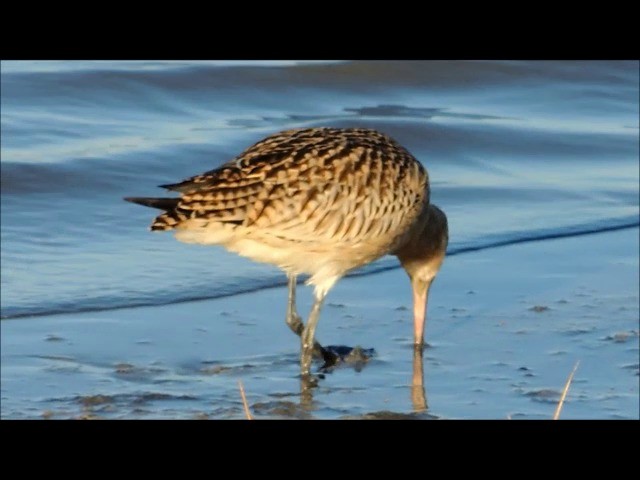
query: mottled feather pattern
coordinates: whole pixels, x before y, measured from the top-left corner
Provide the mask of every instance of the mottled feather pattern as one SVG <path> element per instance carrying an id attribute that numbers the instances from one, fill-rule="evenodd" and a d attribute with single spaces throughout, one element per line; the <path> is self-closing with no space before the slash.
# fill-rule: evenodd
<path id="1" fill-rule="evenodd" d="M 301 371 L 303 378 L 309 375 L 312 350 L 321 347 L 314 342 L 314 333 L 323 299 L 336 282 L 348 272 L 388 254 L 396 254 L 410 277 L 414 294 L 414 344 L 422 346 L 428 290 L 444 259 L 448 240 L 448 228 L 445 213 L 429 202 L 429 181 L 427 171 L 406 149 L 385 134 L 369 129 L 310 128 L 284 131 L 261 140 L 221 167 L 164 188 L 181 193 L 176 199 L 131 197 L 126 200 L 167 211 L 155 219 L 151 230 L 174 230 L 176 238 L 182 242 L 224 246 L 228 250 L 257 261 L 278 266 L 289 276 L 289 312 L 286 320 L 302 340 Z M 296 277 L 301 274 L 309 275 L 306 283 L 314 286 L 315 301 L 306 326 L 296 327 L 291 313 Z"/>
<path id="2" fill-rule="evenodd" d="M 337 243 L 356 244 L 366 237 L 384 236 L 402 224 L 413 221 L 429 200 L 428 176 L 425 169 L 406 149 L 385 134 L 369 129 L 310 128 L 285 131 L 266 138 L 247 149 L 234 159 L 218 168 L 176 184 L 163 186 L 182 194 L 176 208 L 156 217 L 151 230 L 168 230 L 178 228 L 217 228 L 218 224 L 250 231 L 259 229 L 261 236 L 270 235 L 285 241 L 326 241 L 330 239 Z"/>

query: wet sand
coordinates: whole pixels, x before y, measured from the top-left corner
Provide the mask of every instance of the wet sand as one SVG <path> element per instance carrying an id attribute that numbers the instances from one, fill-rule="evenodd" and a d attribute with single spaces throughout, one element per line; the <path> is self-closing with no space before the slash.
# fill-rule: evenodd
<path id="1" fill-rule="evenodd" d="M 638 228 L 620 231 L 520 244 L 457 255 L 447 259 L 431 291 L 423 362 L 414 357 L 412 345 L 411 293 L 405 273 L 400 269 L 342 280 L 329 295 L 316 335 L 323 344 L 359 346 L 376 349 L 369 362 L 344 365 L 324 375 L 311 397 L 300 398 L 298 374 L 299 341 L 285 326 L 286 286 L 218 299 L 152 307 L 2 320 L 1 325 L 1 418 L 123 418 L 236 419 L 245 418 L 237 381 L 242 380 L 250 408 L 256 418 L 385 418 L 550 419 L 567 376 L 577 361 L 581 361 L 560 418 L 569 419 L 639 419 L 639 329 Z M 312 301 L 309 290 L 301 286 L 298 291 L 299 311 L 305 315 Z"/>

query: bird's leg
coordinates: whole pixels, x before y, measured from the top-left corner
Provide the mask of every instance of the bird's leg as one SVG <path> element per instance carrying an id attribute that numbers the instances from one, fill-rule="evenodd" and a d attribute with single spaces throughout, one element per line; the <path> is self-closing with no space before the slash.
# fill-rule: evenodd
<path id="1" fill-rule="evenodd" d="M 286 322 L 292 331 L 299 336 L 301 336 L 304 329 L 301 317 L 296 313 L 296 275 L 288 274 L 288 300 Z"/>
<path id="2" fill-rule="evenodd" d="M 301 336 L 301 372 L 303 380 L 311 377 L 310 372 L 310 367 L 315 343 L 314 336 L 320 313 L 326 294 L 326 292 L 317 292 L 315 301 L 312 307 L 307 324 L 304 329 Z"/>
<path id="3" fill-rule="evenodd" d="M 296 311 L 296 275 L 288 274 L 288 290 L 289 288 L 286 322 L 290 329 L 301 338 L 304 330 L 304 325 L 301 318 Z M 337 359 L 337 355 L 323 348 L 318 342 L 314 340 L 313 347 L 313 353 L 315 356 L 323 359 L 326 365 L 330 366 L 336 363 Z"/>

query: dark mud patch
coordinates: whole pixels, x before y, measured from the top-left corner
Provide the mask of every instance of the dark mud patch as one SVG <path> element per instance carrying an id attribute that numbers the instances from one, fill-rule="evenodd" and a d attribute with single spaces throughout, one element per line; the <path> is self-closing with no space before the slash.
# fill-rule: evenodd
<path id="1" fill-rule="evenodd" d="M 236 375 L 269 371 L 275 367 L 286 366 L 299 363 L 299 355 L 294 354 L 278 355 L 266 355 L 258 357 L 247 358 L 245 361 L 241 361 L 230 363 L 225 363 L 219 360 L 204 360 L 197 362 L 187 362 L 182 364 L 179 369 L 179 373 L 183 375 L 205 375 L 209 376 L 225 374 L 230 375 Z"/>
<path id="2" fill-rule="evenodd" d="M 524 391 L 524 395 L 531 398 L 532 400 L 545 403 L 557 403 L 561 396 L 561 392 L 553 389 L 538 389 L 525 392 Z"/>
<path id="3" fill-rule="evenodd" d="M 589 334 L 593 333 L 596 329 L 596 327 L 589 327 L 591 328 L 583 327 L 574 327 L 567 330 L 561 332 L 563 335 L 568 336 L 577 336 L 582 335 Z"/>
<path id="4" fill-rule="evenodd" d="M 236 319 L 231 322 L 237 325 L 245 327 L 245 326 L 249 327 L 258 325 L 256 324 L 258 323 L 245 320 Z"/>
<path id="5" fill-rule="evenodd" d="M 61 342 L 65 341 L 65 338 L 52 334 L 50 334 L 46 336 L 45 341 L 50 342 Z"/>
<path id="6" fill-rule="evenodd" d="M 106 394 L 84 395 L 71 398 L 72 403 L 78 404 L 82 409 L 82 414 L 76 418 L 85 419 L 90 419 L 99 418 L 98 414 L 112 414 L 119 411 L 123 412 L 127 411 L 136 416 L 148 414 L 152 414 L 154 409 L 148 410 L 143 407 L 160 402 L 183 401 L 196 401 L 200 399 L 196 396 L 185 394 L 181 395 L 177 395 L 158 392 L 140 392 L 142 393 L 122 394 L 118 394 L 112 395 Z M 62 399 L 51 399 L 51 401 L 59 401 Z"/>
<path id="7" fill-rule="evenodd" d="M 116 377 L 125 380 L 136 382 L 143 382 L 150 381 L 167 371 L 165 369 L 156 367 L 141 367 L 125 362 L 114 364 L 113 371 Z"/>
<path id="8" fill-rule="evenodd" d="M 134 372 L 137 370 L 135 366 L 131 364 L 125 363 L 117 363 L 114 368 L 116 373 L 123 374 L 129 374 Z"/>
<path id="9" fill-rule="evenodd" d="M 536 313 L 540 313 L 545 312 L 551 310 L 550 307 L 542 305 L 536 305 L 532 307 L 527 310 L 532 311 Z"/>
<path id="10" fill-rule="evenodd" d="M 519 370 L 517 371 L 522 372 L 522 373 L 524 377 L 535 377 L 535 375 L 530 368 L 524 366 L 517 369 Z"/>
<path id="11" fill-rule="evenodd" d="M 436 420 L 440 418 L 425 412 L 403 413 L 388 411 L 379 411 L 377 412 L 372 412 L 361 415 L 357 415 L 341 417 L 344 420 Z"/>
<path id="12" fill-rule="evenodd" d="M 114 403 L 114 397 L 107 395 L 92 395 L 90 396 L 81 396 L 77 398 L 78 403 L 84 407 L 90 407 Z"/>
<path id="13" fill-rule="evenodd" d="M 274 400 L 276 401 L 260 402 L 251 405 L 251 409 L 256 416 L 274 417 L 288 419 L 311 419 L 312 417 L 310 412 L 295 402 L 280 400 Z"/>
<path id="14" fill-rule="evenodd" d="M 131 398 L 131 403 L 139 405 L 157 401 L 187 400 L 198 400 L 198 397 L 191 395 L 186 394 L 180 395 L 176 395 L 164 393 L 149 392 L 145 393 L 139 394 L 132 396 L 122 395 L 126 398 Z"/>
<path id="15" fill-rule="evenodd" d="M 606 336 L 603 340 L 610 341 L 617 343 L 625 343 L 630 340 L 639 337 L 639 332 L 635 330 L 630 331 L 617 332 L 611 335 Z"/>
<path id="16" fill-rule="evenodd" d="M 205 375 L 216 375 L 233 370 L 232 367 L 227 366 L 223 365 L 213 365 L 211 366 L 205 366 L 200 369 L 200 373 L 204 374 Z"/>
<path id="17" fill-rule="evenodd" d="M 204 412 L 198 412 L 194 414 L 193 415 L 190 419 L 193 420 L 207 420 L 211 419 L 211 416 L 208 414 Z"/>
<path id="18" fill-rule="evenodd" d="M 272 393 L 267 394 L 269 397 L 276 398 L 299 397 L 299 393 L 289 392 L 276 392 Z"/>

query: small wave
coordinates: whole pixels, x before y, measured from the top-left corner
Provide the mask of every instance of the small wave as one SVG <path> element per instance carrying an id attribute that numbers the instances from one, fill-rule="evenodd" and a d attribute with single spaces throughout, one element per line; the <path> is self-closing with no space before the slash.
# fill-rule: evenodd
<path id="1" fill-rule="evenodd" d="M 340 122 L 358 121 L 384 118 L 392 120 L 403 120 L 410 119 L 431 120 L 444 118 L 449 119 L 458 119 L 470 121 L 487 121 L 491 120 L 512 121 L 520 121 L 517 118 L 484 114 L 453 111 L 449 108 L 431 107 L 411 107 L 403 105 L 381 104 L 382 105 L 355 107 L 343 107 L 340 112 L 323 115 L 319 114 L 309 115 L 291 113 L 280 116 L 263 116 L 259 118 L 250 118 L 246 117 L 229 119 L 227 123 L 230 127 L 253 128 L 275 127 L 288 128 L 298 128 L 302 126 L 318 126 L 332 124 Z"/>
<path id="2" fill-rule="evenodd" d="M 94 312 L 138 307 L 157 306 L 220 298 L 249 293 L 284 286 L 287 282 L 279 276 L 238 283 L 215 293 L 189 294 L 192 289 L 176 292 L 170 297 L 164 292 L 156 297 L 130 298 L 111 297 L 107 298 L 96 298 L 71 304 L 50 305 L 39 308 L 6 308 L 0 316 L 3 320 L 19 318 L 71 313 Z M 446 255 L 451 256 L 517 244 L 609 232 L 640 227 L 640 218 L 636 215 L 623 217 L 608 219 L 556 228 L 544 228 L 522 232 L 509 232 L 487 236 L 476 240 L 451 244 Z M 363 276 L 400 268 L 396 260 L 387 258 L 352 272 L 347 276 Z"/>

